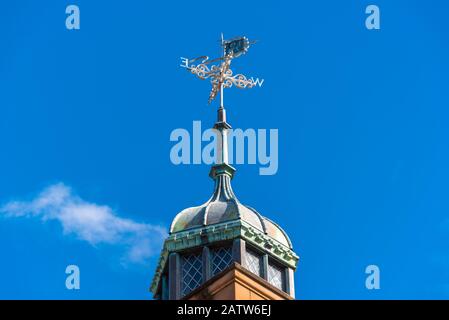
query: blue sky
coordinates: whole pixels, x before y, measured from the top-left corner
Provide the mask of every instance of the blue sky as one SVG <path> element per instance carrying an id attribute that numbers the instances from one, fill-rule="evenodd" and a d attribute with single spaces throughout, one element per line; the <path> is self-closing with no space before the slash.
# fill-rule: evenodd
<path id="1" fill-rule="evenodd" d="M 163 1 L 76 1 L 24 1 L 3 3 L 0 15 L 0 146 L 0 203 L 4 206 L 16 201 L 16 215 L 4 214 L 0 218 L 0 298 L 59 299 L 150 299 L 148 289 L 158 256 L 156 247 L 130 260 L 129 254 L 142 237 L 157 247 L 160 227 L 166 228 L 181 209 L 205 202 L 213 191 L 207 165 L 173 165 L 170 161 L 170 133 L 177 128 L 192 128 L 192 121 L 201 120 L 204 126 L 213 125 L 216 105 L 207 106 L 208 85 L 179 68 L 180 56 L 218 55 L 220 32 L 229 37 L 243 35 L 260 41 L 233 64 L 237 71 L 266 79 L 263 87 L 245 91 L 230 89 L 225 92 L 229 121 L 236 128 L 274 128 L 279 130 L 279 170 L 275 176 L 261 176 L 256 165 L 238 165 L 233 187 L 239 199 L 280 224 L 287 231 L 301 260 L 295 278 L 298 299 L 366 299 L 449 298 L 449 210 L 448 195 L 449 167 L 449 96 L 449 50 L 447 16 L 449 5 L 444 0 L 424 1 L 245 1 L 178 3 Z M 92 238 L 98 230 L 75 218 L 73 207 L 102 212 L 105 222 L 122 226 L 113 237 Z M 371 3 L 381 7 L 381 30 L 371 32 L 365 28 L 365 7 Z M 65 28 L 65 6 L 76 3 L 81 9 L 81 30 L 70 31 Z M 366 290 L 364 268 L 372 263 L 381 267 L 381 290 Z M 70 291 L 65 288 L 65 268 L 74 263 L 81 269 L 81 290 Z M 33 200 L 47 194 L 52 186 L 62 198 L 58 206 L 39 207 Z M 63 208 L 66 216 L 54 211 Z"/>

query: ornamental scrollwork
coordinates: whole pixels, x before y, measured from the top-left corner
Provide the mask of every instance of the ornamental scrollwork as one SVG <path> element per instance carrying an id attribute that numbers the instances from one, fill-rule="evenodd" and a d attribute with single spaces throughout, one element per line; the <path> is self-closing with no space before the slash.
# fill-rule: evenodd
<path id="1" fill-rule="evenodd" d="M 250 43 L 248 39 L 244 37 L 240 37 L 232 40 L 226 41 L 222 38 L 222 45 L 224 49 L 224 56 L 211 60 L 210 61 L 208 56 L 202 56 L 193 59 L 181 58 L 182 62 L 181 67 L 185 68 L 202 80 L 210 79 L 212 85 L 212 89 L 209 96 L 209 103 L 216 97 L 219 91 L 223 95 L 223 89 L 232 87 L 233 86 L 242 89 L 252 88 L 256 86 L 262 86 L 264 80 L 257 78 L 248 78 L 242 74 L 233 74 L 233 72 L 230 68 L 231 61 L 235 58 L 240 56 L 248 50 Z M 220 65 L 213 64 L 220 61 Z M 192 63 L 199 62 L 196 64 Z"/>

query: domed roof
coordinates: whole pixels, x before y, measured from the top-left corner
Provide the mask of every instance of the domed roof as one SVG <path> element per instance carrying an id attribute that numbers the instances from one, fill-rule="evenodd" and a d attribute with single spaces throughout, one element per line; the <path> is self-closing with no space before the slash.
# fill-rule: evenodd
<path id="1" fill-rule="evenodd" d="M 275 223 L 259 214 L 255 209 L 240 203 L 233 192 L 230 182 L 231 178 L 228 174 L 223 174 L 215 177 L 215 189 L 213 195 L 207 202 L 200 206 L 188 208 L 177 214 L 172 223 L 170 229 L 170 233 L 174 233 L 184 231 L 190 229 L 207 226 L 233 220 L 240 220 L 244 221 L 263 232 L 270 237 L 288 248 L 292 249 L 292 244 L 286 233 Z"/>

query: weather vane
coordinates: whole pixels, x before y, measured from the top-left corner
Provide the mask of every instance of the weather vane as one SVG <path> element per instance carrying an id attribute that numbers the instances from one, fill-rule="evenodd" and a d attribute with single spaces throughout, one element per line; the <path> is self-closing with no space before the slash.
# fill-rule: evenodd
<path id="1" fill-rule="evenodd" d="M 222 33 L 221 38 L 221 45 L 223 49 L 223 56 L 215 59 L 209 60 L 209 56 L 203 56 L 192 59 L 181 58 L 182 62 L 181 67 L 185 68 L 203 80 L 210 79 L 212 87 L 209 97 L 209 104 L 214 100 L 220 91 L 220 107 L 223 107 L 223 92 L 224 88 L 228 88 L 234 86 L 241 89 L 250 88 L 257 86 L 261 87 L 265 79 L 253 78 L 254 77 L 248 78 L 242 74 L 234 74 L 230 68 L 231 60 L 244 54 L 248 51 L 250 44 L 254 44 L 245 37 L 238 37 L 228 40 L 224 40 Z M 197 64 L 192 64 L 198 61 L 200 62 Z M 220 62 L 222 64 L 214 64 Z"/>

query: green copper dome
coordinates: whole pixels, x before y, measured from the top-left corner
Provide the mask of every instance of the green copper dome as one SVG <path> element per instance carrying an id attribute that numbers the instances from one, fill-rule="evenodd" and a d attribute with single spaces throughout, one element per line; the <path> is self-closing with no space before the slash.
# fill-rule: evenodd
<path id="1" fill-rule="evenodd" d="M 191 229 L 198 228 L 230 221 L 244 221 L 253 227 L 257 229 L 286 247 L 292 249 L 292 244 L 286 233 L 276 224 L 272 221 L 264 217 L 251 207 L 241 204 L 233 192 L 230 181 L 232 176 L 225 174 L 220 174 L 215 179 L 215 189 L 211 198 L 205 203 L 199 206 L 186 209 L 177 214 L 172 223 L 170 229 L 171 234 Z"/>

